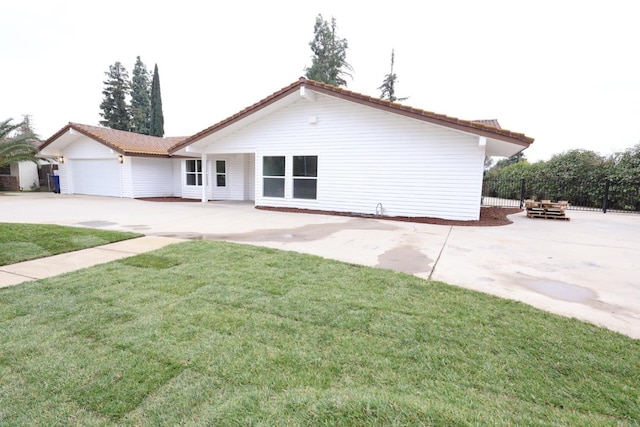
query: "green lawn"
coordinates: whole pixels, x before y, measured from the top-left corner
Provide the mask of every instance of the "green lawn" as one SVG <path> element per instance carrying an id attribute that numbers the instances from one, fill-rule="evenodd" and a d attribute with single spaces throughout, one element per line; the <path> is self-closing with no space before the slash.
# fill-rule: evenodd
<path id="1" fill-rule="evenodd" d="M 141 236 L 141 234 L 134 233 L 52 225 L 21 224 L 11 223 L 0 223 L 0 266 L 54 255 L 97 246 Z"/>
<path id="2" fill-rule="evenodd" d="M 587 426 L 636 425 L 640 417 L 640 341 L 575 320 L 559 317 L 518 303 L 390 271 L 356 266 L 306 255 L 230 243 L 199 241 L 177 244 L 149 253 L 37 282 L 0 289 L 0 425 L 123 425 L 127 426 L 186 425 L 367 425 L 530 425 Z"/>

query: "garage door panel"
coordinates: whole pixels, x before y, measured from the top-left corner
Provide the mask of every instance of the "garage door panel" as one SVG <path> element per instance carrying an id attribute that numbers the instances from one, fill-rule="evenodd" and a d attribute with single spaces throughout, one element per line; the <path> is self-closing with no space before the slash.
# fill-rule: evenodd
<path id="1" fill-rule="evenodd" d="M 75 194 L 81 194 L 120 197 L 120 187 L 119 164 L 116 159 L 101 159 L 81 160 L 73 159 L 70 163 L 72 174 L 71 178 L 72 182 L 72 192 Z"/>

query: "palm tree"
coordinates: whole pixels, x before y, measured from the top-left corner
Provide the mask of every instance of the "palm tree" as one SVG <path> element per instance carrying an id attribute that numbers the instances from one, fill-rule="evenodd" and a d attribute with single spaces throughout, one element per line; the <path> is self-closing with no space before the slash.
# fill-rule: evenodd
<path id="1" fill-rule="evenodd" d="M 21 133 L 15 136 L 11 136 L 15 131 L 21 129 L 23 123 L 15 124 L 11 124 L 12 118 L 0 122 L 0 167 L 6 166 L 15 163 L 29 161 L 39 164 L 40 159 L 36 157 L 38 150 L 31 142 L 37 141 L 37 137 L 31 132 Z"/>

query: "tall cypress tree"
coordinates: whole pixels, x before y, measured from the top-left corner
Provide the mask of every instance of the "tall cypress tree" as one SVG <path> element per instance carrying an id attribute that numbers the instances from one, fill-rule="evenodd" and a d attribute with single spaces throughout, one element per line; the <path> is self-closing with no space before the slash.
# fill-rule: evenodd
<path id="1" fill-rule="evenodd" d="M 100 115 L 104 118 L 99 123 L 104 126 L 114 129 L 129 131 L 131 128 L 130 110 L 126 98 L 129 93 L 130 87 L 128 72 L 120 62 L 115 62 L 114 65 L 109 66 L 109 71 L 104 73 L 108 78 L 103 82 L 105 86 L 102 93 L 104 97 L 100 105 L 101 112 Z"/>
<path id="2" fill-rule="evenodd" d="M 131 113 L 132 123 L 131 130 L 136 133 L 150 135 L 151 102 L 150 95 L 151 82 L 149 73 L 145 65 L 141 60 L 140 56 L 137 56 L 135 65 L 132 73 L 131 94 Z"/>
<path id="3" fill-rule="evenodd" d="M 151 88 L 151 106 L 150 129 L 150 135 L 154 136 L 163 137 L 164 133 L 164 119 L 163 115 L 159 76 L 157 63 L 155 65 Z"/>

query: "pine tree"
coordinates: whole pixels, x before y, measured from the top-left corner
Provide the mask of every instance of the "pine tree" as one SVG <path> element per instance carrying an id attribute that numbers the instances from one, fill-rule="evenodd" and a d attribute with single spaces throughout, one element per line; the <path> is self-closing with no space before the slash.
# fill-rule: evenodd
<path id="1" fill-rule="evenodd" d="M 162 103 L 158 67 L 156 63 L 154 70 L 151 89 L 151 106 L 150 129 L 150 135 L 154 136 L 163 137 L 164 133 L 164 120 L 162 108 Z"/>
<path id="2" fill-rule="evenodd" d="M 105 73 L 107 80 L 103 82 L 105 86 L 102 92 L 104 96 L 103 100 L 100 105 L 101 112 L 100 115 L 104 118 L 100 122 L 101 125 L 114 129 L 129 131 L 131 128 L 131 122 L 130 111 L 126 98 L 129 93 L 130 87 L 128 72 L 120 62 L 115 62 L 114 65 L 109 66 L 109 71 Z"/>
<path id="3" fill-rule="evenodd" d="M 400 98 L 395 97 L 395 86 L 397 82 L 398 84 L 397 76 L 394 72 L 394 62 L 395 56 L 394 49 L 392 49 L 391 56 L 391 66 L 390 73 L 386 74 L 382 85 L 377 89 L 381 90 L 381 94 L 380 98 L 385 99 L 391 102 L 399 101 L 403 101 L 409 98 L 408 97 Z"/>
<path id="4" fill-rule="evenodd" d="M 151 103 L 150 94 L 151 85 L 149 73 L 145 65 L 141 60 L 140 56 L 137 56 L 132 74 L 131 91 L 131 120 L 132 118 L 131 128 L 132 132 L 148 135 L 150 134 Z"/>
<path id="5" fill-rule="evenodd" d="M 346 51 L 348 47 L 348 43 L 346 39 L 338 37 L 336 33 L 336 22 L 332 16 L 330 24 L 319 14 L 316 18 L 314 29 L 314 38 L 309 44 L 313 53 L 311 67 L 306 68 L 306 77 L 310 79 L 336 86 L 347 86 L 343 76 L 353 77 L 348 71 L 353 71 L 352 67 L 346 61 Z"/>

